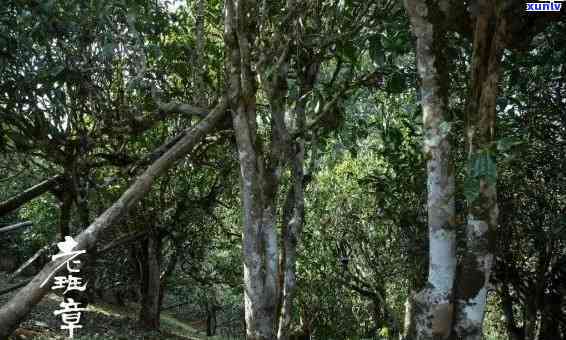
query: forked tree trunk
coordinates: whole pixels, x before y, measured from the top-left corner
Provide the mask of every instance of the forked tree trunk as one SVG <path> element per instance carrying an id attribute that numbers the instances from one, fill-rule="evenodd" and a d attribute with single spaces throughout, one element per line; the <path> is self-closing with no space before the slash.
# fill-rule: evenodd
<path id="1" fill-rule="evenodd" d="M 196 144 L 202 140 L 206 134 L 212 130 L 225 115 L 226 103 L 223 97 L 220 102 L 209 115 L 195 126 L 187 131 L 186 135 L 181 139 L 146 169 L 116 202 L 101 215 L 85 230 L 74 238 L 78 243 L 74 250 L 92 249 L 96 244 L 102 232 L 122 218 L 127 211 L 149 191 L 155 179 L 174 165 L 176 161 L 188 154 Z M 10 299 L 0 310 L 0 339 L 6 339 L 23 319 L 50 289 L 54 270 L 65 262 L 63 258 L 50 262 L 23 288 Z M 42 283 L 47 280 L 46 284 L 42 286 Z"/>
<path id="2" fill-rule="evenodd" d="M 504 47 L 504 38 L 506 26 L 505 18 L 496 13 L 496 3 L 490 0 L 479 0 L 479 11 L 475 25 L 471 71 L 471 93 L 467 110 L 466 129 L 468 162 L 469 166 L 466 182 L 467 192 L 467 203 L 466 248 L 458 274 L 456 286 L 456 315 L 454 329 L 455 339 L 472 340 L 480 340 L 482 336 L 482 327 L 485 310 L 489 280 L 494 259 L 495 233 L 498 215 L 496 186 L 495 151 L 496 100 L 498 93 L 499 70 Z"/>
<path id="3" fill-rule="evenodd" d="M 244 295 L 246 328 L 246 338 L 252 340 L 272 340 L 274 336 L 274 328 L 278 291 L 278 258 L 275 197 L 278 183 L 277 174 L 272 173 L 273 169 L 264 159 L 263 150 L 257 133 L 256 118 L 256 87 L 255 74 L 252 70 L 252 48 L 256 30 L 255 15 L 249 15 L 256 12 L 256 5 L 255 1 L 237 0 L 227 0 L 225 4 L 225 35 L 227 64 L 229 65 L 230 103 L 232 110 L 233 123 L 239 156 L 240 172 L 240 193 L 242 202 L 243 218 Z"/>
<path id="4" fill-rule="evenodd" d="M 447 339 L 451 331 L 453 312 L 452 294 L 456 268 L 456 251 L 454 193 L 454 170 L 450 155 L 451 150 L 450 133 L 451 122 L 447 110 L 447 65 L 444 59 L 446 42 L 443 38 L 444 32 L 438 21 L 440 17 L 440 10 L 430 2 L 423 0 L 405 0 L 405 5 L 411 21 L 413 32 L 417 39 L 417 58 L 418 70 L 421 82 L 425 154 L 427 162 L 427 186 L 428 196 L 427 201 L 429 240 L 429 269 L 427 286 L 413 297 L 414 307 L 413 334 L 408 335 L 408 339 Z"/>

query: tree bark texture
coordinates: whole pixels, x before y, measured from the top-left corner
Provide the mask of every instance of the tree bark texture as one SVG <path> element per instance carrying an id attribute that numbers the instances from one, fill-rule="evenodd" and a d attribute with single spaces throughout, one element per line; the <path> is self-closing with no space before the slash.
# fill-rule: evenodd
<path id="1" fill-rule="evenodd" d="M 255 75 L 252 69 L 251 51 L 256 31 L 255 14 L 247 15 L 257 11 L 256 3 L 252 1 L 229 1 L 225 3 L 225 35 L 227 63 L 229 67 L 229 95 L 240 166 L 240 185 L 243 215 L 244 296 L 246 328 L 246 339 L 261 340 L 273 339 L 278 287 L 278 259 L 275 198 L 277 185 L 277 178 L 266 165 L 260 141 L 257 135 L 256 116 L 256 88 Z"/>
<path id="2" fill-rule="evenodd" d="M 414 304 L 414 324 L 412 328 L 415 334 L 409 334 L 409 339 L 446 339 L 450 336 L 454 307 L 452 301 L 453 287 L 456 270 L 456 239 L 455 235 L 454 174 L 453 164 L 450 155 L 451 150 L 450 133 L 451 123 L 447 108 L 447 65 L 444 59 L 446 43 L 443 36 L 443 30 L 439 22 L 441 17 L 439 7 L 432 2 L 421 0 L 405 0 L 405 5 L 411 21 L 413 32 L 417 39 L 417 58 L 418 72 L 421 79 L 421 90 L 424 130 L 425 157 L 427 161 L 427 201 L 429 240 L 429 269 L 427 286 L 413 297 Z"/>
<path id="3" fill-rule="evenodd" d="M 281 128 L 288 142 L 287 154 L 287 160 L 291 167 L 292 182 L 286 199 L 283 214 L 281 261 L 281 288 L 279 305 L 280 305 L 277 336 L 279 340 L 285 340 L 289 339 L 292 316 L 292 309 L 296 286 L 296 272 L 297 248 L 303 228 L 305 211 L 304 192 L 305 188 L 304 171 L 305 144 L 303 138 L 299 137 L 296 141 L 290 141 L 285 124 Z M 296 130 L 302 135 L 306 127 L 306 118 L 305 114 L 307 94 L 312 90 L 319 68 L 319 62 L 306 62 L 300 76 L 300 100 L 296 103 L 295 112 Z"/>
<path id="4" fill-rule="evenodd" d="M 291 309 L 295 286 L 296 247 L 302 227 L 304 211 L 303 184 L 304 143 L 301 136 L 293 141 L 286 122 L 286 107 L 288 68 L 288 42 L 279 30 L 260 38 L 270 40 L 270 44 L 262 45 L 258 42 L 258 28 L 262 27 L 268 11 L 266 2 L 260 10 L 256 2 L 243 0 L 239 1 L 227 1 L 225 5 L 225 34 L 227 63 L 229 67 L 230 101 L 241 170 L 241 192 L 244 230 L 243 237 L 246 335 L 248 339 L 287 339 L 291 317 Z M 257 131 L 256 91 L 258 86 L 252 66 L 254 62 L 251 57 L 255 52 L 261 60 L 275 59 L 268 70 L 258 63 L 260 84 L 269 102 L 271 126 L 270 139 L 262 138 Z M 287 166 L 291 171 L 291 186 L 288 193 L 286 207 L 283 213 L 283 237 L 281 250 L 277 239 L 277 224 L 278 218 L 277 199 L 282 175 Z M 294 113 L 296 130 L 302 134 L 305 127 L 304 103 L 298 102 Z M 281 26 L 286 27 L 292 18 L 290 14 L 295 2 L 290 0 L 286 4 L 287 12 Z M 306 68 L 311 73 L 319 70 Z M 283 261 L 279 262 L 280 249 Z M 258 15 L 248 13 L 263 12 Z M 259 16 L 261 23 L 256 21 Z"/>
<path id="5" fill-rule="evenodd" d="M 456 286 L 456 311 L 454 329 L 454 335 L 457 339 L 476 340 L 482 339 L 482 330 L 489 280 L 494 257 L 495 234 L 498 216 L 495 162 L 495 140 L 496 100 L 498 93 L 499 70 L 504 48 L 504 39 L 506 27 L 505 16 L 500 16 L 496 9 L 496 3 L 488 0 L 479 0 L 479 11 L 475 25 L 471 71 L 471 91 L 467 111 L 466 123 L 467 151 L 469 168 L 466 180 L 471 192 L 467 197 L 466 249 L 463 255 L 458 274 Z"/>
<path id="6" fill-rule="evenodd" d="M 60 241 L 64 241 L 65 237 L 70 235 L 70 228 L 71 216 L 73 204 L 73 194 L 69 191 L 62 191 L 59 213 L 60 213 L 59 217 L 59 221 L 57 235 L 57 239 Z"/>
<path id="7" fill-rule="evenodd" d="M 206 134 L 212 130 L 225 115 L 226 103 L 223 97 L 211 113 L 198 124 L 189 130 L 187 134 L 145 170 L 116 202 L 90 224 L 88 228 L 75 237 L 78 244 L 75 250 L 87 250 L 87 252 L 94 247 L 101 234 L 110 226 L 119 221 L 130 208 L 135 204 L 149 191 L 155 179 L 169 169 L 181 158 L 191 151 L 194 146 L 203 139 Z M 0 310 L 0 338 L 7 338 L 22 320 L 50 289 L 53 273 L 57 267 L 64 263 L 64 258 L 49 263 L 23 288 L 10 299 Z M 46 284 L 41 286 L 46 279 Z"/>

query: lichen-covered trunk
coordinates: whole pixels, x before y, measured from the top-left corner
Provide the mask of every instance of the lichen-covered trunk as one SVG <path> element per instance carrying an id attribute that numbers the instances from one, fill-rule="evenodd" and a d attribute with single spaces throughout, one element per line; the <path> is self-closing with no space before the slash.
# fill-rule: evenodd
<path id="1" fill-rule="evenodd" d="M 279 121 L 282 142 L 286 142 L 286 159 L 291 168 L 292 184 L 289 190 L 283 213 L 281 269 L 280 274 L 281 278 L 280 306 L 277 336 L 279 340 L 287 340 L 290 336 L 293 304 L 296 288 L 296 273 L 297 247 L 303 230 L 305 209 L 304 192 L 305 188 L 304 171 L 305 143 L 302 137 L 292 141 L 288 134 L 288 130 L 283 121 Z M 306 117 L 305 113 L 308 95 L 312 90 L 319 72 L 320 62 L 311 60 L 303 59 L 304 66 L 299 74 L 300 89 L 299 94 L 300 100 L 296 103 L 294 112 L 295 116 L 295 128 L 301 135 L 306 127 Z M 279 97 L 282 102 L 286 93 L 280 93 Z M 281 117 L 284 117 L 284 107 L 281 106 Z M 292 7 L 289 1 L 287 6 Z M 282 77 L 281 81 L 287 81 Z"/>
<path id="2" fill-rule="evenodd" d="M 250 142 L 248 131 L 244 126 L 243 117 L 239 116 L 244 112 L 240 110 L 234 117 L 234 125 L 240 158 L 241 180 L 241 194 L 243 214 L 243 245 L 244 267 L 244 287 L 246 330 L 248 339 L 273 339 L 277 296 L 277 273 L 278 257 L 274 202 L 264 202 L 265 194 L 262 184 L 264 180 L 262 171 L 258 171 L 261 166 L 257 161 L 257 155 Z"/>
<path id="3" fill-rule="evenodd" d="M 482 325 L 484 316 L 489 280 L 494 257 L 494 239 L 498 216 L 496 187 L 495 148 L 496 101 L 498 90 L 499 71 L 504 45 L 503 40 L 506 28 L 505 19 L 496 12 L 496 4 L 488 0 L 479 0 L 479 10 L 475 25 L 471 71 L 471 92 L 467 109 L 466 128 L 468 162 L 469 166 L 466 181 L 467 218 L 466 233 L 466 247 L 459 270 L 456 287 L 456 315 L 454 327 L 454 335 L 456 339 L 473 340 L 482 338 Z"/>
<path id="4" fill-rule="evenodd" d="M 229 72 L 228 77 L 230 105 L 232 109 L 233 126 L 238 150 L 240 169 L 240 193 L 242 205 L 243 221 L 244 292 L 246 331 L 246 339 L 261 340 L 274 339 L 278 291 L 278 249 L 276 223 L 276 196 L 279 176 L 277 165 L 265 156 L 263 142 L 257 131 L 256 91 L 257 86 L 253 69 L 252 49 L 257 29 L 256 17 L 249 14 L 257 12 L 257 3 L 253 1 L 239 0 L 227 0 L 225 4 L 225 22 L 226 62 Z"/>
<path id="5" fill-rule="evenodd" d="M 450 132 L 451 124 L 447 109 L 447 65 L 443 58 L 445 43 L 442 29 L 437 21 L 439 8 L 424 0 L 405 0 L 405 5 L 411 21 L 413 32 L 417 39 L 417 56 L 418 72 L 421 79 L 422 107 L 423 112 L 425 156 L 427 160 L 427 203 L 429 238 L 429 263 L 428 282 L 425 288 L 413 296 L 414 304 L 412 334 L 408 334 L 409 339 L 447 339 L 450 335 L 453 313 L 452 294 L 456 268 L 456 254 L 453 165 L 450 155 Z"/>
<path id="6" fill-rule="evenodd" d="M 241 175 L 241 194 L 243 217 L 244 288 L 246 329 L 248 339 L 273 339 L 277 297 L 278 251 L 277 241 L 275 200 L 272 195 L 277 182 L 265 169 L 261 153 L 256 148 L 255 141 L 250 137 L 255 136 L 255 127 L 250 126 L 248 117 L 253 114 L 255 119 L 255 109 L 241 104 L 233 116 L 234 128 L 238 147 Z"/>

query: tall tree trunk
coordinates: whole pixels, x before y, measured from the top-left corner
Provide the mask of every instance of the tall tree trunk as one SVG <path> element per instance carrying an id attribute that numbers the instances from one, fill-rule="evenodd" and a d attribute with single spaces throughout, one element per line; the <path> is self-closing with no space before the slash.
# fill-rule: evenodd
<path id="1" fill-rule="evenodd" d="M 305 185 L 304 172 L 305 143 L 303 138 L 299 137 L 295 142 L 291 141 L 283 121 L 281 129 L 284 136 L 281 142 L 287 141 L 288 162 L 291 166 L 292 186 L 289 190 L 283 213 L 281 269 L 280 274 L 281 278 L 280 307 L 277 336 L 279 340 L 285 340 L 289 338 L 293 300 L 296 288 L 296 275 L 297 247 L 304 224 L 304 189 Z M 319 69 L 319 62 L 305 62 L 304 70 L 300 75 L 300 100 L 296 103 L 295 112 L 296 131 L 302 136 L 305 132 L 306 124 L 305 108 L 308 94 L 313 88 Z"/>
<path id="2" fill-rule="evenodd" d="M 449 136 L 451 124 L 447 109 L 447 65 L 444 59 L 446 42 L 444 38 L 444 31 L 438 22 L 441 12 L 439 8 L 424 0 L 405 0 L 405 5 L 411 21 L 413 32 L 417 39 L 417 55 L 418 71 L 422 82 L 421 86 L 424 129 L 425 156 L 427 160 L 427 178 L 428 199 L 427 203 L 429 236 L 429 269 L 427 286 L 414 296 L 414 334 L 409 334 L 409 339 L 448 339 L 451 330 L 453 313 L 452 295 L 456 268 L 456 250 L 453 164 L 450 155 L 451 145 Z"/>
<path id="3" fill-rule="evenodd" d="M 283 246 L 284 260 L 281 275 L 284 277 L 281 292 L 281 303 L 280 318 L 278 324 L 278 333 L 277 338 L 280 340 L 288 340 L 292 314 L 292 306 L 296 285 L 296 264 L 297 246 L 302 229 L 304 217 L 303 171 L 304 152 L 302 142 L 296 146 L 298 147 L 296 158 L 293 162 L 293 187 L 288 194 L 292 195 L 292 210 L 290 218 L 284 218 L 283 241 Z"/>
<path id="4" fill-rule="evenodd" d="M 455 338 L 467 340 L 481 339 L 488 285 L 493 261 L 498 212 L 496 198 L 495 139 L 496 104 L 498 92 L 499 69 L 504 47 L 503 40 L 506 26 L 505 18 L 496 14 L 496 3 L 489 0 L 479 0 L 479 10 L 475 26 L 471 72 L 471 93 L 467 110 L 466 129 L 468 162 L 469 166 L 466 182 L 467 202 L 466 248 L 459 271 L 456 286 L 456 318 L 454 328 Z"/>
<path id="5" fill-rule="evenodd" d="M 143 328 L 151 330 L 158 330 L 160 325 L 160 290 L 161 286 L 160 273 L 161 238 L 155 227 L 152 227 L 148 235 L 143 251 L 146 252 L 145 260 L 142 264 L 143 267 L 142 272 L 141 307 L 139 317 L 139 323 Z"/>
<path id="6" fill-rule="evenodd" d="M 257 29 L 264 26 L 269 13 L 268 2 L 264 2 L 260 11 L 255 1 L 236 0 L 225 2 L 225 35 L 227 63 L 230 70 L 230 94 L 234 127 L 240 162 L 244 231 L 243 235 L 246 329 L 247 339 L 274 339 L 277 331 L 279 339 L 287 339 L 291 317 L 291 307 L 296 284 L 295 279 L 296 248 L 303 222 L 304 208 L 303 188 L 304 136 L 305 121 L 304 110 L 305 103 L 302 99 L 297 105 L 295 121 L 299 139 L 294 143 L 286 125 L 286 108 L 289 50 L 290 40 L 286 38 L 286 30 L 294 18 L 295 4 L 294 0 L 287 0 L 285 17 L 280 24 L 283 29 L 269 34 L 256 43 Z M 258 63 L 261 85 L 269 101 L 271 113 L 271 140 L 264 140 L 257 134 L 256 87 L 255 74 L 252 70 L 252 49 L 260 44 L 263 49 L 254 50 L 261 60 L 275 59 L 268 70 L 262 62 Z M 290 164 L 293 184 L 283 218 L 284 236 L 282 248 L 283 260 L 279 271 L 279 252 L 277 238 L 277 197 L 280 187 L 280 176 Z M 319 68 L 306 67 L 308 81 L 303 88 L 311 88 Z M 264 45 L 260 43 L 265 39 L 272 41 Z"/>
<path id="7" fill-rule="evenodd" d="M 176 143 L 145 170 L 119 199 L 101 215 L 85 230 L 74 238 L 78 243 L 74 250 L 88 250 L 94 247 L 102 232 L 122 218 L 127 211 L 149 191 L 155 179 L 174 165 L 176 161 L 183 157 L 214 128 L 225 115 L 226 105 L 224 98 L 221 100 L 210 114 L 195 126 L 188 130 L 186 135 Z M 51 282 L 58 266 L 64 264 L 63 258 L 50 262 L 23 288 L 14 295 L 0 310 L 0 340 L 8 337 L 22 320 L 50 289 Z"/>
<path id="8" fill-rule="evenodd" d="M 243 214 L 244 295 L 246 328 L 246 338 L 252 340 L 272 340 L 274 336 L 274 325 L 278 292 L 278 258 L 276 220 L 276 195 L 278 183 L 278 174 L 273 172 L 276 168 L 266 163 L 260 139 L 257 134 L 256 117 L 256 89 L 255 74 L 252 70 L 252 62 L 251 51 L 256 31 L 255 14 L 257 9 L 255 2 L 243 0 L 239 1 L 227 0 L 225 4 L 225 35 L 227 63 L 229 67 L 229 95 L 231 102 L 233 123 L 238 150 L 241 174 L 240 179 L 240 190 Z"/>
<path id="9" fill-rule="evenodd" d="M 256 150 L 250 137 L 255 135 L 255 129 L 249 129 L 247 114 L 252 113 L 241 106 L 234 115 L 234 126 L 240 159 L 241 177 L 241 194 L 243 206 L 243 215 L 244 229 L 243 234 L 245 305 L 247 332 L 247 338 L 255 340 L 266 339 L 273 339 L 277 294 L 277 269 L 278 260 L 277 237 L 275 216 L 276 212 L 274 194 L 272 187 L 276 187 L 275 179 L 265 170 L 261 154 Z M 255 120 L 255 116 L 249 119 Z"/>

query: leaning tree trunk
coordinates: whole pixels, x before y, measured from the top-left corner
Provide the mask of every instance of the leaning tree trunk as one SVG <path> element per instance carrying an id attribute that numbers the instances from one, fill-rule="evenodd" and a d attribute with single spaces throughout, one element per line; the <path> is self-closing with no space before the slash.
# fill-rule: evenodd
<path id="1" fill-rule="evenodd" d="M 90 250 L 95 246 L 102 232 L 115 223 L 136 203 L 149 191 L 155 179 L 169 169 L 181 158 L 191 151 L 194 146 L 203 139 L 206 134 L 212 130 L 225 115 L 226 103 L 223 97 L 220 102 L 211 113 L 198 124 L 187 131 L 184 136 L 145 170 L 119 199 L 101 215 L 85 230 L 74 238 L 78 243 L 74 250 Z M 63 258 L 50 262 L 23 288 L 10 299 L 0 310 L 0 339 L 6 339 L 23 319 L 50 289 L 53 273 L 57 267 L 65 263 Z M 47 284 L 41 284 L 47 280 Z"/>
<path id="2" fill-rule="evenodd" d="M 428 196 L 427 200 L 429 239 L 429 269 L 427 286 L 413 297 L 414 319 L 412 327 L 414 334 L 409 334 L 409 339 L 448 339 L 451 330 L 453 311 L 452 297 L 456 266 L 455 214 L 454 201 L 454 170 L 450 155 L 451 144 L 449 135 L 451 124 L 447 109 L 447 65 L 444 59 L 446 42 L 443 37 L 444 33 L 439 23 L 440 12 L 439 8 L 424 0 L 405 0 L 405 5 L 411 21 L 413 32 L 417 39 L 417 56 L 418 70 L 421 80 L 425 154 L 427 161 L 427 182 Z"/>
<path id="3" fill-rule="evenodd" d="M 456 286 L 456 311 L 454 329 L 454 338 L 468 340 L 481 339 L 489 280 L 494 258 L 495 234 L 498 216 L 496 186 L 495 143 L 496 100 L 498 93 L 499 70 L 504 46 L 503 40 L 506 27 L 505 18 L 497 14 L 495 2 L 488 0 L 480 0 L 474 35 L 471 71 L 471 92 L 467 111 L 466 128 L 468 163 L 469 167 L 465 185 L 467 205 L 466 248 L 459 270 Z"/>

